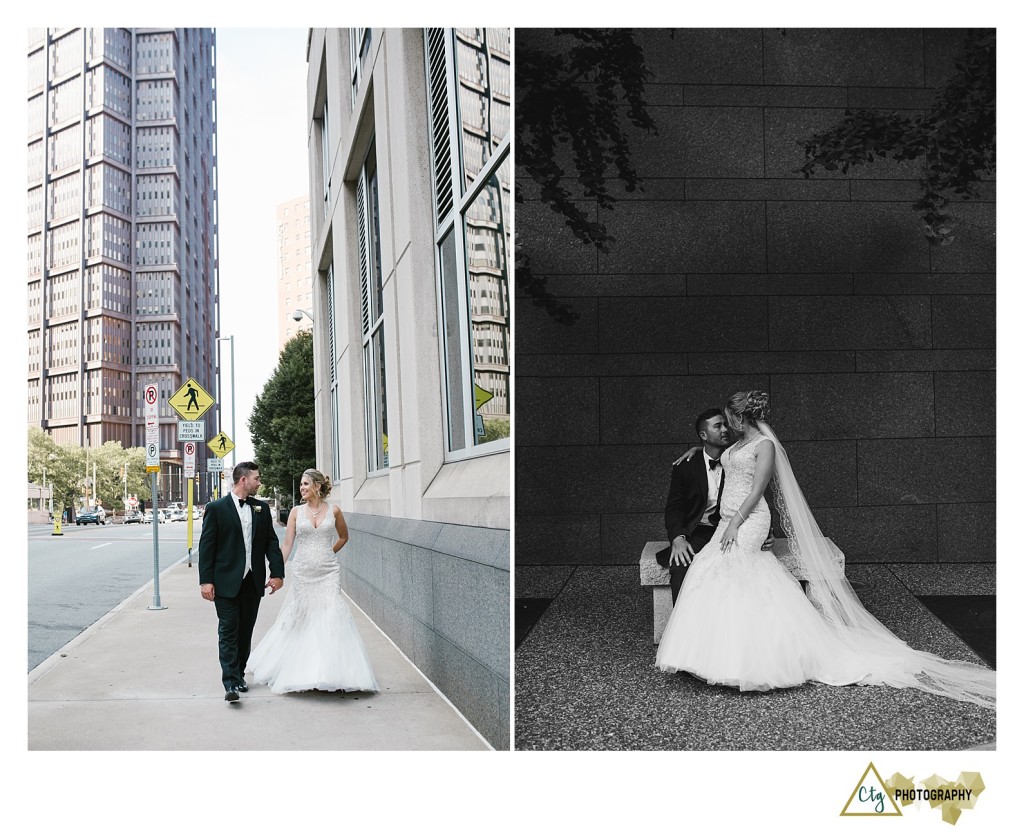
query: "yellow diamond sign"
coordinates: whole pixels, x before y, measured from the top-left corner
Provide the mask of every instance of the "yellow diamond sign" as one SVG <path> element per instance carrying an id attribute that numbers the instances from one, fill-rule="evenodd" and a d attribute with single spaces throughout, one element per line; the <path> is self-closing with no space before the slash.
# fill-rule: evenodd
<path id="1" fill-rule="evenodd" d="M 218 457 L 222 458 L 236 446 L 227 435 L 222 431 L 208 442 L 208 446 Z"/>
<path id="2" fill-rule="evenodd" d="M 490 392 L 476 384 L 474 384 L 474 399 L 475 409 L 479 409 L 482 405 L 486 403 L 495 396 Z"/>
<path id="3" fill-rule="evenodd" d="M 168 401 L 172 408 L 185 420 L 195 420 L 202 416 L 216 401 L 200 384 L 190 377 Z"/>

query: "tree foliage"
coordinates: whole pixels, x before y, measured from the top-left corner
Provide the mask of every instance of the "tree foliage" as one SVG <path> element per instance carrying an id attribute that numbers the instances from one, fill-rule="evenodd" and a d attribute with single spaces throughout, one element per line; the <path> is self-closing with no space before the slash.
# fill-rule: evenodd
<path id="1" fill-rule="evenodd" d="M 552 35 L 560 41 L 557 51 L 536 46 L 528 32 L 517 38 L 515 128 L 517 165 L 539 188 L 541 201 L 563 220 L 576 238 L 603 251 L 615 241 L 603 223 L 592 218 L 592 208 L 612 210 L 616 201 L 608 186 L 608 176 L 622 183 L 628 193 L 642 187 L 631 157 L 626 122 L 649 132 L 657 132 L 645 106 L 644 87 L 649 75 L 642 52 L 631 29 L 554 29 Z M 533 273 L 530 255 L 517 236 L 516 249 L 516 286 L 560 322 L 570 323 L 580 316 L 548 294 L 545 277 Z M 577 178 L 585 199 L 594 203 L 584 207 L 565 185 L 565 178 Z M 572 165 L 568 171 L 558 163 L 559 145 L 570 145 Z M 524 201 L 517 181 L 516 203 Z"/>
<path id="2" fill-rule="evenodd" d="M 931 110 L 913 117 L 871 109 L 847 110 L 843 120 L 828 130 L 803 141 L 806 163 L 798 169 L 806 178 L 820 169 L 847 173 L 852 165 L 870 163 L 877 157 L 902 162 L 923 159 L 924 174 L 920 181 L 920 197 L 913 207 L 921 216 L 926 237 L 933 245 L 947 245 L 953 241 L 954 218 L 945 210 L 953 198 L 968 199 L 978 196 L 977 182 L 985 175 L 994 174 L 996 163 L 995 139 L 996 115 L 996 40 L 994 30 L 970 30 L 966 37 L 962 58 L 956 62 L 956 73 L 937 91 Z"/>
<path id="3" fill-rule="evenodd" d="M 299 478 L 304 470 L 316 466 L 312 332 L 304 331 L 289 340 L 281 352 L 278 365 L 256 400 L 248 423 L 265 492 L 277 487 L 290 500 L 293 478 Z"/>
<path id="4" fill-rule="evenodd" d="M 44 468 L 47 485 L 52 486 L 54 510 L 60 513 L 66 506 L 81 509 L 87 488 L 91 497 L 98 498 L 107 509 L 122 509 L 125 483 L 122 477 L 127 471 L 127 491 L 146 499 L 150 491 L 145 472 L 145 450 L 141 448 L 125 448 L 118 442 L 112 441 L 88 450 L 79 446 L 57 445 L 43 429 L 33 426 L 28 429 L 28 454 L 27 477 L 30 483 L 42 484 Z"/>

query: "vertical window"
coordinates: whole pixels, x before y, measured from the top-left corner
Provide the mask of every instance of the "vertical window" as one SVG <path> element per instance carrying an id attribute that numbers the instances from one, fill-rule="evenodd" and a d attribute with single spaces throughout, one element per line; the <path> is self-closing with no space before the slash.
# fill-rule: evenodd
<path id="1" fill-rule="evenodd" d="M 339 431 L 340 411 L 337 365 L 337 343 L 334 268 L 332 263 L 328 268 L 326 279 L 327 317 L 328 325 L 327 329 L 331 412 L 330 422 L 332 429 L 332 457 L 333 467 L 332 478 L 337 481 L 341 479 L 340 435 Z"/>
<path id="2" fill-rule="evenodd" d="M 424 30 L 434 191 L 436 259 L 440 316 L 444 323 L 442 362 L 445 382 L 448 455 L 451 459 L 509 448 L 510 427 L 510 327 L 508 250 L 510 246 L 510 37 L 508 29 L 433 29 Z"/>
<path id="3" fill-rule="evenodd" d="M 368 471 L 372 472 L 386 469 L 389 465 L 384 332 L 383 281 L 380 246 L 378 184 L 375 149 L 373 143 L 357 183 L 357 223 L 361 302 L 361 320 Z"/>
<path id="4" fill-rule="evenodd" d="M 319 128 L 321 148 L 322 182 L 324 217 L 328 216 L 330 208 L 330 159 L 329 120 L 328 106 L 325 99 L 321 116 L 317 121 Z"/>
<path id="5" fill-rule="evenodd" d="M 371 28 L 349 28 L 350 57 L 350 76 L 351 88 L 350 105 L 354 109 L 356 100 L 361 87 L 363 72 L 363 65 L 369 50 L 371 39 Z"/>

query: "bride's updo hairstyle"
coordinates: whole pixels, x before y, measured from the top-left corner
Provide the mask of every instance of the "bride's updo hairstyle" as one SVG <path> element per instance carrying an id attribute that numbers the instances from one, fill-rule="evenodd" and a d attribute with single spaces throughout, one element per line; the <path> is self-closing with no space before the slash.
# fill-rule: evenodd
<path id="1" fill-rule="evenodd" d="M 311 468 L 304 471 L 303 475 L 309 478 L 321 499 L 326 499 L 332 488 L 330 478 L 316 469 Z"/>
<path id="2" fill-rule="evenodd" d="M 741 430 L 744 419 L 752 422 L 758 420 L 767 421 L 770 411 L 768 393 L 761 391 L 747 391 L 745 392 L 738 392 L 731 396 L 725 407 L 725 413 L 729 426 L 735 430 Z"/>

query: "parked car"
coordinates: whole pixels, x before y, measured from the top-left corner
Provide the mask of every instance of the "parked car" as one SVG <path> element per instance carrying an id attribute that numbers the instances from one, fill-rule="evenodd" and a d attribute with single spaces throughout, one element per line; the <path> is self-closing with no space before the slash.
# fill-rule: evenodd
<path id="1" fill-rule="evenodd" d="M 106 515 L 105 510 L 101 507 L 95 507 L 93 508 L 85 508 L 77 515 L 75 520 L 76 526 L 89 523 L 100 525 L 106 524 Z"/>
<path id="2" fill-rule="evenodd" d="M 136 510 L 130 510 L 125 513 L 123 523 L 125 524 L 142 523 L 142 514 Z"/>
<path id="3" fill-rule="evenodd" d="M 142 517 L 142 522 L 146 524 L 152 523 L 153 519 L 153 510 L 147 510 Z M 165 523 L 167 519 L 163 511 L 158 510 L 157 513 L 159 523 Z"/>
<path id="4" fill-rule="evenodd" d="M 173 509 L 168 511 L 169 516 L 169 520 L 173 522 L 182 521 L 186 521 L 187 517 L 185 511 L 180 509 Z"/>

